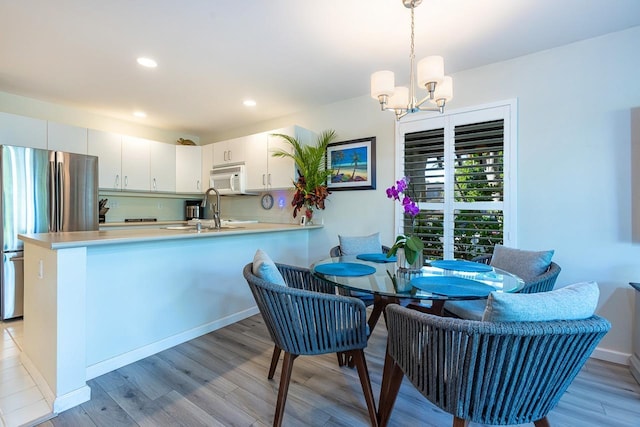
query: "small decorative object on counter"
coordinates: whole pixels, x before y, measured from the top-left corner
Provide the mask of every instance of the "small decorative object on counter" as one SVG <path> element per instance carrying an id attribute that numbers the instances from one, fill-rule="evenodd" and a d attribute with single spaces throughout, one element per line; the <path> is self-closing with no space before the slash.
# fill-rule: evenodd
<path id="1" fill-rule="evenodd" d="M 326 184 L 333 170 L 327 169 L 325 159 L 328 144 L 334 140 L 336 135 L 334 130 L 326 130 L 319 135 L 315 145 L 304 145 L 294 137 L 288 135 L 278 134 L 273 135 L 285 139 L 293 149 L 293 153 L 283 150 L 273 152 L 273 157 L 288 157 L 294 159 L 299 176 L 298 180 L 294 184 L 295 192 L 291 204 L 294 208 L 292 217 L 296 218 L 300 210 L 305 207 L 306 224 L 310 224 L 313 217 L 313 208 L 325 209 L 325 201 L 330 193 Z"/>

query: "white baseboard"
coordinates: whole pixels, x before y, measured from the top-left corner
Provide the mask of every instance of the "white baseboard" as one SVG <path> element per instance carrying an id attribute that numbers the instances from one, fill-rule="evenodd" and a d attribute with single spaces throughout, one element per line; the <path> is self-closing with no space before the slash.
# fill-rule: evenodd
<path id="1" fill-rule="evenodd" d="M 599 347 L 597 347 L 592 354 L 591 357 L 596 359 L 627 366 L 630 364 L 629 360 L 631 356 L 630 354 L 607 349 Z"/>
<path id="2" fill-rule="evenodd" d="M 638 383 L 640 383 L 640 358 L 637 358 L 639 357 L 635 354 L 630 357 L 629 362 L 630 360 L 630 370 L 632 374 Z"/>
<path id="3" fill-rule="evenodd" d="M 27 355 L 21 351 L 20 358 L 21 362 L 30 375 L 33 379 L 44 398 L 50 410 L 53 414 L 57 414 L 71 408 L 90 400 L 91 390 L 89 386 L 85 385 L 69 393 L 59 396 L 55 396 L 44 378 Z"/>
<path id="4" fill-rule="evenodd" d="M 56 415 L 66 410 L 81 404 L 90 400 L 91 395 L 91 391 L 90 386 L 86 385 L 72 392 L 61 396 L 57 396 L 54 402 L 53 407 L 53 411 Z"/>
<path id="5" fill-rule="evenodd" d="M 94 378 L 155 354 L 159 352 L 175 346 L 208 333 L 244 319 L 259 313 L 257 306 L 256 306 L 221 319 L 214 321 L 150 344 L 87 367 L 86 372 L 86 380 Z"/>

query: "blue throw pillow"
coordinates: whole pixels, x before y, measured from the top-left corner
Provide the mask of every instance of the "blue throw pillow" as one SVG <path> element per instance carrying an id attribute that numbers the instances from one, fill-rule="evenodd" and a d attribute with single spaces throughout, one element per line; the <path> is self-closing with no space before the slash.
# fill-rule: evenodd
<path id="1" fill-rule="evenodd" d="M 514 274 L 523 279 L 525 283 L 533 282 L 539 276 L 548 270 L 555 250 L 541 251 L 529 251 L 512 248 L 501 245 L 495 245 L 490 265 Z"/>
<path id="2" fill-rule="evenodd" d="M 268 282 L 284 286 L 288 286 L 287 285 L 283 277 L 270 257 L 262 250 L 258 249 L 254 256 L 252 270 L 254 275 Z"/>
<path id="3" fill-rule="evenodd" d="M 581 282 L 551 291 L 531 294 L 490 292 L 482 320 L 494 322 L 530 321 L 573 320 L 590 318 L 594 313 L 597 306 L 599 295 L 599 289 L 596 282 Z"/>
<path id="4" fill-rule="evenodd" d="M 369 253 L 382 253 L 382 246 L 379 233 L 375 233 L 368 236 L 345 236 L 339 235 L 340 248 L 343 255 L 355 255 Z"/>

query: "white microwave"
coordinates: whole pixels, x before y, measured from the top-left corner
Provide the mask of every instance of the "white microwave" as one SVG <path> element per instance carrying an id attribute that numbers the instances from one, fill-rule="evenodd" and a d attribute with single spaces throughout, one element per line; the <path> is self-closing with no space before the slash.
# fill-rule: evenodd
<path id="1" fill-rule="evenodd" d="M 210 173 L 210 187 L 217 189 L 221 195 L 250 194 L 246 190 L 246 166 L 242 163 L 231 165 L 215 166 Z"/>

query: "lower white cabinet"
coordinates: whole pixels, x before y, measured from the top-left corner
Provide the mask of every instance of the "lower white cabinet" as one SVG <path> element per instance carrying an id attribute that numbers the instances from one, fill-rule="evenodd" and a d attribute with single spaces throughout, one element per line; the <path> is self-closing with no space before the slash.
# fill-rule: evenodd
<path id="1" fill-rule="evenodd" d="M 198 146 L 189 146 L 175 145 L 176 155 L 176 192 L 181 193 L 202 193 L 207 187 L 208 183 L 202 183 L 202 147 Z"/>

